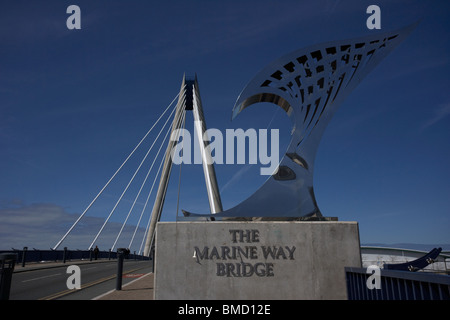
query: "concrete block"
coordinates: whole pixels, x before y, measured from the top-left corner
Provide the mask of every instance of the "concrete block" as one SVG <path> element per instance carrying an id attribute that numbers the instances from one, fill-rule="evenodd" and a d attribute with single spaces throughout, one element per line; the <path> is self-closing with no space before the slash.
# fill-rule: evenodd
<path id="1" fill-rule="evenodd" d="M 361 267 L 361 258 L 358 226 L 356 222 L 321 221 L 307 222 L 281 222 L 266 221 L 262 222 L 161 222 L 157 224 L 156 239 L 155 282 L 155 299 L 173 299 L 188 300 L 193 299 L 222 300 L 281 299 L 285 300 L 300 299 L 347 299 L 344 267 Z"/>

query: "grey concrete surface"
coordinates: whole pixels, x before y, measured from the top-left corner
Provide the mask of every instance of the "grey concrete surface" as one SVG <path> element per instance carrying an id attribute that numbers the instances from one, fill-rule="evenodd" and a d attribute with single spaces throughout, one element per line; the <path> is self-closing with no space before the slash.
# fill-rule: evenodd
<path id="1" fill-rule="evenodd" d="M 228 299 L 232 300 L 245 299 L 347 299 L 344 267 L 361 267 L 360 245 L 358 226 L 356 222 L 321 221 L 307 222 L 266 222 L 164 222 L 158 223 L 156 236 L 155 299 Z"/>

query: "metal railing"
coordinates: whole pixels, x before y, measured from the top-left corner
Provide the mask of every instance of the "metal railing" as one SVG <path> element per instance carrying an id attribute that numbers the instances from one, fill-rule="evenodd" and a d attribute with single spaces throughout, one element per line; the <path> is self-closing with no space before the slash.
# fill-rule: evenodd
<path id="1" fill-rule="evenodd" d="M 359 268 L 347 267 L 345 270 L 347 285 L 347 295 L 349 300 L 450 300 L 450 276 L 423 272 L 415 272 L 387 270 L 380 269 L 380 289 L 372 288 L 371 290 L 367 284 L 367 280 L 372 275 L 364 268 Z"/>
<path id="2" fill-rule="evenodd" d="M 371 265 L 375 265 L 382 267 L 386 264 L 394 264 L 409 263 L 426 255 L 428 251 L 410 249 L 386 247 L 361 246 L 362 266 L 367 267 Z M 421 270 L 421 271 L 428 272 L 443 273 L 450 274 L 450 256 L 449 252 L 442 251 L 433 261 L 434 262 Z"/>
<path id="3" fill-rule="evenodd" d="M 53 262 L 60 262 L 65 263 L 66 261 L 79 260 L 117 259 L 117 252 L 111 251 L 99 251 L 96 256 L 93 250 L 70 250 L 66 248 L 62 250 L 36 250 L 38 249 L 28 250 L 27 246 L 21 250 L 0 251 L 0 253 L 13 253 L 17 254 L 18 258 L 16 265 L 21 265 L 24 267 L 26 263 Z M 149 260 L 149 257 L 130 252 L 130 253 L 125 256 L 126 259 L 139 260 Z"/>

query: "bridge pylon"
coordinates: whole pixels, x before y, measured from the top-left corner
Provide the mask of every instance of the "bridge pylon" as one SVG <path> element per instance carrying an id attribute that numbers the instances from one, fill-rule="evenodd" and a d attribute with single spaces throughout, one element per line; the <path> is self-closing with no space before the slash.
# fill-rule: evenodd
<path id="1" fill-rule="evenodd" d="M 171 138 L 177 130 L 182 128 L 183 121 L 186 111 L 192 111 L 193 115 L 196 135 L 198 140 L 202 157 L 202 162 L 211 214 L 222 212 L 223 209 L 214 167 L 210 151 L 207 147 L 208 141 L 204 137 L 206 130 L 206 126 L 197 78 L 187 79 L 184 74 L 173 122 L 172 121 Z M 154 243 L 156 224 L 160 221 L 173 163 L 171 152 L 178 142 L 170 138 L 165 154 L 165 158 L 159 184 L 157 193 L 151 215 L 151 219 L 145 242 L 144 252 L 144 256 L 149 256 Z"/>

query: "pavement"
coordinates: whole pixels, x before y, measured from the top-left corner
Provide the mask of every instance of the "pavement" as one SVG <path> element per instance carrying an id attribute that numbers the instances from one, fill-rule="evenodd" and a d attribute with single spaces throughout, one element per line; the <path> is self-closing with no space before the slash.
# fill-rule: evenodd
<path id="1" fill-rule="evenodd" d="M 94 300 L 153 300 L 154 277 L 154 273 L 148 273 L 122 286 L 122 290 L 112 290 L 108 292 L 93 299 Z"/>

